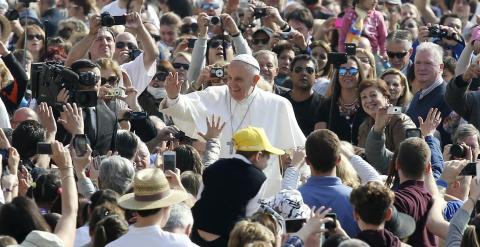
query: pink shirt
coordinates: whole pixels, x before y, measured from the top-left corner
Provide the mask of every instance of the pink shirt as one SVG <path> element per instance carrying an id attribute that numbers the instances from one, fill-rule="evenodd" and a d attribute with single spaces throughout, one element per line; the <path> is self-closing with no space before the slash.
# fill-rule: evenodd
<path id="1" fill-rule="evenodd" d="M 379 53 L 381 56 L 386 55 L 386 43 L 387 29 L 382 13 L 376 10 L 368 11 L 368 15 L 364 21 L 363 33 L 369 40 L 374 54 Z M 348 30 L 349 30 L 352 24 L 356 19 L 357 15 L 354 9 L 349 8 L 345 12 L 343 19 L 343 24 L 339 31 L 339 39 L 338 48 L 339 52 L 345 52 L 345 45 L 344 45 Z"/>

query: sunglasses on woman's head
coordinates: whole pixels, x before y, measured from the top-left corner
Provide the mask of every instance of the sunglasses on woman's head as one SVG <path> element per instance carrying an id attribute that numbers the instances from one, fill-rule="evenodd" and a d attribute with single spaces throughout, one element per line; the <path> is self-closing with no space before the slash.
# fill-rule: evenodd
<path id="1" fill-rule="evenodd" d="M 101 85 L 104 85 L 108 83 L 110 85 L 115 85 L 118 81 L 119 80 L 118 76 L 112 76 L 108 77 L 101 77 Z"/>
<path id="2" fill-rule="evenodd" d="M 126 47 L 131 50 L 139 48 L 133 43 L 131 42 L 127 42 L 117 41 L 115 45 L 117 49 L 122 49 Z"/>
<path id="3" fill-rule="evenodd" d="M 173 67 L 176 69 L 180 69 L 181 68 L 185 70 L 188 70 L 189 68 L 189 64 L 177 63 L 173 63 Z"/>
<path id="4" fill-rule="evenodd" d="M 32 40 L 36 39 L 39 40 L 43 40 L 43 36 L 40 34 L 28 34 L 27 37 L 28 40 Z"/>
<path id="5" fill-rule="evenodd" d="M 209 43 L 209 47 L 212 48 L 218 48 L 222 43 L 222 41 L 220 40 L 213 40 Z M 226 41 L 224 41 L 223 44 L 223 46 L 225 49 L 229 47 L 230 45 L 230 43 Z"/>
<path id="6" fill-rule="evenodd" d="M 352 68 L 340 67 L 338 70 L 339 75 L 341 76 L 345 76 L 347 73 L 347 71 L 349 75 L 353 76 L 357 75 L 358 71 L 359 72 L 358 68 L 350 67 Z"/>
<path id="7" fill-rule="evenodd" d="M 304 71 L 309 74 L 311 75 L 314 74 L 315 70 L 313 67 L 304 67 L 306 68 L 298 66 L 294 68 L 294 72 L 296 73 L 300 73 Z"/>

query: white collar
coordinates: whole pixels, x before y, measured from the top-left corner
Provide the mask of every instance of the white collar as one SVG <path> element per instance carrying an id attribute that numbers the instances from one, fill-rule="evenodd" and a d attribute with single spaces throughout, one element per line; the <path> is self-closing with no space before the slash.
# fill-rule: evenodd
<path id="1" fill-rule="evenodd" d="M 245 104 L 248 102 L 250 102 L 257 92 L 258 91 L 256 86 L 255 86 L 252 91 L 247 97 L 242 100 L 238 101 L 232 98 L 232 97 L 229 91 L 228 90 L 229 94 L 229 95 L 232 101 L 235 103 L 240 105 Z"/>
<path id="2" fill-rule="evenodd" d="M 421 90 L 420 93 L 419 99 L 421 99 L 427 95 L 432 91 L 438 86 L 442 84 L 443 83 L 443 79 L 441 78 L 439 78 L 431 85 L 427 88 Z"/>
<path id="3" fill-rule="evenodd" d="M 253 166 L 252 162 L 242 155 L 238 154 L 233 154 L 232 158 L 236 158 L 241 160 L 249 164 L 252 164 Z"/>

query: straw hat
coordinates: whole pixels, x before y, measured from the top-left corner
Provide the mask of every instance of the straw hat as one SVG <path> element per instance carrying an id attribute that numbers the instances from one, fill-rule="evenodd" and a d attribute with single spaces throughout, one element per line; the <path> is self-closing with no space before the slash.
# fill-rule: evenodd
<path id="1" fill-rule="evenodd" d="M 0 31 L 1 29 L 0 37 L 0 41 L 3 41 L 1 42 L 6 43 L 10 35 L 11 31 L 11 26 L 9 21 L 4 15 L 0 15 Z"/>
<path id="2" fill-rule="evenodd" d="M 149 168 L 138 171 L 135 176 L 133 184 L 134 192 L 120 197 L 118 204 L 123 208 L 133 210 L 145 210 L 163 208 L 182 202 L 189 198 L 189 194 L 182 191 L 170 189 L 168 181 L 161 169 L 152 168 Z"/>

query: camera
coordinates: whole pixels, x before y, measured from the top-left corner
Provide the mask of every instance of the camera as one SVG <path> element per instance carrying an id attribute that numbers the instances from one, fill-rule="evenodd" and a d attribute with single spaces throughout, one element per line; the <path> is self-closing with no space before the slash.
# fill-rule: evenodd
<path id="1" fill-rule="evenodd" d="M 186 137 L 186 136 L 185 132 L 179 130 L 178 132 L 174 134 L 174 138 L 180 141 L 184 140 Z"/>
<path id="2" fill-rule="evenodd" d="M 464 147 L 458 144 L 453 144 L 450 148 L 450 153 L 452 157 L 459 158 L 465 158 L 467 155 L 466 151 L 467 151 Z"/>
<path id="3" fill-rule="evenodd" d="M 213 25 L 217 25 L 221 23 L 221 21 L 220 17 L 216 16 L 212 16 L 208 19 L 210 19 L 210 24 Z"/>
<path id="4" fill-rule="evenodd" d="M 193 49 L 195 45 L 195 43 L 197 39 L 188 39 L 188 43 L 187 47 L 190 48 L 192 48 Z"/>
<path id="5" fill-rule="evenodd" d="M 356 44 L 354 43 L 346 43 L 345 46 L 345 50 L 347 55 L 350 56 L 355 56 L 356 54 Z"/>
<path id="6" fill-rule="evenodd" d="M 223 78 L 224 74 L 225 74 L 224 72 L 224 68 L 220 67 L 215 67 L 210 70 L 210 77 L 217 78 Z"/>
<path id="7" fill-rule="evenodd" d="M 280 39 L 284 40 L 288 40 L 290 37 L 290 33 L 288 32 L 281 32 L 280 35 Z"/>
<path id="8" fill-rule="evenodd" d="M 142 52 L 140 49 L 133 49 L 129 51 L 128 55 L 130 60 L 132 61 L 136 59 Z"/>
<path id="9" fill-rule="evenodd" d="M 119 25 L 125 25 L 126 23 L 126 16 L 113 16 L 108 12 L 105 12 L 100 15 L 101 20 L 101 26 L 112 27 L 110 26 Z"/>
<path id="10" fill-rule="evenodd" d="M 128 121 L 132 120 L 136 120 L 145 119 L 147 117 L 147 113 L 145 112 L 136 112 L 127 111 L 124 115 L 124 119 Z"/>
<path id="11" fill-rule="evenodd" d="M 12 9 L 8 10 L 5 14 L 5 17 L 10 21 L 18 20 L 19 18 L 19 13 L 18 11 L 14 9 Z"/>
<path id="12" fill-rule="evenodd" d="M 121 97 L 125 96 L 124 91 L 122 88 L 116 87 L 115 88 L 111 88 L 107 93 L 106 96 L 109 97 Z"/>
<path id="13" fill-rule="evenodd" d="M 450 38 L 448 34 L 447 30 L 443 30 L 438 26 L 430 26 L 432 27 L 428 27 L 429 35 L 429 37 L 441 39 L 446 38 Z"/>
<path id="14" fill-rule="evenodd" d="M 268 15 L 267 14 L 266 8 L 256 7 L 258 8 L 254 8 L 254 11 L 253 16 L 257 19 L 262 18 Z"/>
<path id="15" fill-rule="evenodd" d="M 44 63 L 33 63 L 31 67 L 31 85 L 32 97 L 37 99 L 38 103 L 45 102 L 51 106 L 56 106 L 56 98 L 61 89 L 64 88 L 68 90 L 70 95 L 69 100 L 70 103 L 75 103 L 81 107 L 94 107 L 97 103 L 97 94 L 96 90 L 79 90 L 80 84 L 93 87 L 98 80 L 98 76 L 92 72 L 82 72 L 78 74 L 60 64 L 53 62 L 48 62 Z"/>

